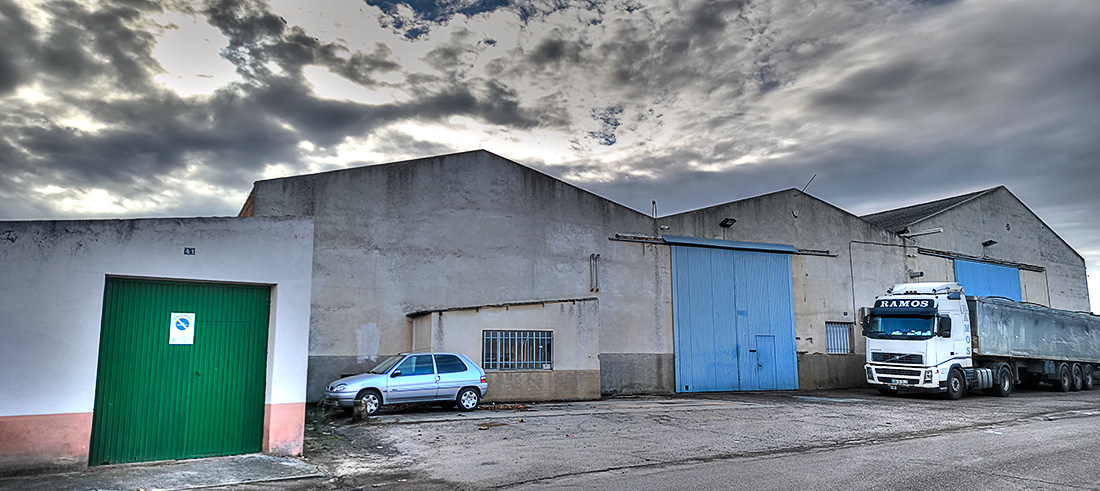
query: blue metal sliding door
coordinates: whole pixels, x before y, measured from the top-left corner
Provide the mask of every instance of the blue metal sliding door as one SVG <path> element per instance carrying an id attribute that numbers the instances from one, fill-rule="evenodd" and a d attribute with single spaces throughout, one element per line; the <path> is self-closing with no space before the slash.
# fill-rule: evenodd
<path id="1" fill-rule="evenodd" d="M 954 266 L 956 280 L 963 288 L 967 295 L 980 296 L 995 296 L 1008 298 L 1017 301 L 1022 300 L 1020 276 L 1017 268 L 993 264 L 955 259 Z"/>
<path id="2" fill-rule="evenodd" d="M 797 389 L 797 380 L 790 258 L 788 254 L 726 249 L 677 246 L 672 247 L 673 313 L 677 392 Z"/>

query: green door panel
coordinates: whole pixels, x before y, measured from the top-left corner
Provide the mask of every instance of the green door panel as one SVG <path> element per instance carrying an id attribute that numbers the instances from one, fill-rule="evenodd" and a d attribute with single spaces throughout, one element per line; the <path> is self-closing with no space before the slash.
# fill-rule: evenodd
<path id="1" fill-rule="evenodd" d="M 90 465 L 174 459 L 259 452 L 262 444 L 270 287 L 107 278 L 105 287 L 104 304 L 89 461 Z M 193 345 L 169 345 L 171 313 L 195 313 Z"/>

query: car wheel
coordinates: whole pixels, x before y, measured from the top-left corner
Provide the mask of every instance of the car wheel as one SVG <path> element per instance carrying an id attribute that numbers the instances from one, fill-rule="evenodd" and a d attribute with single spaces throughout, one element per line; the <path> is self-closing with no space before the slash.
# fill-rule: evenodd
<path id="1" fill-rule="evenodd" d="M 888 396 L 894 396 L 898 394 L 898 390 L 896 388 L 882 387 L 876 388 L 880 394 Z"/>
<path id="2" fill-rule="evenodd" d="M 1094 387 L 1095 378 L 1094 377 L 1094 370 L 1092 366 L 1087 364 L 1083 366 L 1083 377 L 1082 390 L 1092 390 Z"/>
<path id="3" fill-rule="evenodd" d="M 965 381 L 962 372 L 957 369 L 952 369 L 947 382 L 947 388 L 946 397 L 951 400 L 957 400 L 961 398 L 965 391 Z"/>
<path id="4" fill-rule="evenodd" d="M 380 393 L 373 389 L 365 389 L 358 394 L 356 398 L 356 404 L 360 404 L 360 400 L 362 402 L 365 414 L 369 416 L 374 414 L 382 407 L 382 401 Z"/>
<path id="5" fill-rule="evenodd" d="M 478 391 L 472 388 L 465 388 L 460 391 L 457 397 L 457 402 L 461 411 L 472 411 L 476 409 L 480 402 L 480 395 Z"/>
<path id="6" fill-rule="evenodd" d="M 1059 391 L 1066 392 L 1071 391 L 1072 379 L 1070 367 L 1067 364 L 1063 363 L 1059 365 L 1058 378 L 1055 382 L 1055 386 Z"/>
<path id="7" fill-rule="evenodd" d="M 1083 383 L 1083 373 L 1080 364 L 1074 363 L 1071 370 L 1072 376 L 1072 382 L 1071 391 L 1080 391 L 1082 387 Z"/>

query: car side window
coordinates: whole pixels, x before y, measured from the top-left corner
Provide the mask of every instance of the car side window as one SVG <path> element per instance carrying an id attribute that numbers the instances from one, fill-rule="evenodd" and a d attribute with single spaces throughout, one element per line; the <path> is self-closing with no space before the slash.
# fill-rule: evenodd
<path id="1" fill-rule="evenodd" d="M 399 365 L 398 370 L 402 371 L 401 376 L 415 375 L 434 374 L 434 369 L 431 355 L 417 355 L 409 357 Z"/>
<path id="2" fill-rule="evenodd" d="M 435 355 L 436 362 L 439 374 L 448 373 L 453 373 L 466 371 L 468 368 L 463 361 L 456 356 L 452 355 Z"/>

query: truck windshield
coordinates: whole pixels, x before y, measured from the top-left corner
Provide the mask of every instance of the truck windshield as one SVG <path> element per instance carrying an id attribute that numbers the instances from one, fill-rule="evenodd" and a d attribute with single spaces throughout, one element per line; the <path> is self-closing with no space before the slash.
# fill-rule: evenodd
<path id="1" fill-rule="evenodd" d="M 934 334 L 934 317 L 929 317 L 871 316 L 868 322 L 867 337 L 877 339 L 908 339 L 915 340 L 931 338 Z"/>

